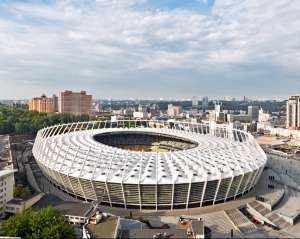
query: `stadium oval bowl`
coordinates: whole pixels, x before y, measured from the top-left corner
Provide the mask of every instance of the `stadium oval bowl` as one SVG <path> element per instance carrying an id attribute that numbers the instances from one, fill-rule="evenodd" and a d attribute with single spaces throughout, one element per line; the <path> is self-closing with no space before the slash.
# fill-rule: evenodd
<path id="1" fill-rule="evenodd" d="M 138 209 L 168 210 L 207 206 L 235 199 L 249 192 L 256 184 L 268 159 L 251 134 L 225 125 L 162 121 L 122 120 L 120 121 L 99 121 L 81 122 L 57 125 L 39 130 L 33 148 L 33 154 L 44 175 L 61 190 L 77 198 L 87 201 L 96 201 L 100 204 L 115 207 Z"/>

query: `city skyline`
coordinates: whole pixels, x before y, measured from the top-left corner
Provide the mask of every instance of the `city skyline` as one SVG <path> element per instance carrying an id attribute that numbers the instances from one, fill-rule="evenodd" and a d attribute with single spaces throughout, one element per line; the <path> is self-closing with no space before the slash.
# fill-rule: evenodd
<path id="1" fill-rule="evenodd" d="M 298 78 L 300 61 L 298 50 L 300 46 L 299 39 L 300 34 L 298 17 L 300 8 L 295 2 L 284 0 L 275 1 L 265 0 L 256 1 L 216 0 L 161 1 L 155 0 L 124 0 L 78 1 L 33 0 L 29 1 L 1 1 L 0 6 L 0 33 L 1 37 L 0 54 L 0 99 L 27 99 L 44 93 L 48 95 L 64 89 L 76 90 L 85 89 L 97 98 L 182 98 L 206 95 L 210 97 L 234 95 L 267 98 L 285 98 L 289 95 L 296 94 L 300 86 Z"/>

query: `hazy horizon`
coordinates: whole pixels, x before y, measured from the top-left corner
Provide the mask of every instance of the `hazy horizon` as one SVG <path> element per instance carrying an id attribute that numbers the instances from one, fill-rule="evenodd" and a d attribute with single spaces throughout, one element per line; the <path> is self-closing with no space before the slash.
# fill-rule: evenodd
<path id="1" fill-rule="evenodd" d="M 0 4 L 0 99 L 27 99 L 45 94 L 50 95 L 66 89 L 77 91 L 84 90 L 98 98 L 127 99 L 131 98 L 146 99 L 170 98 L 174 99 L 189 98 L 193 96 L 208 96 L 212 98 L 226 96 L 242 96 L 275 99 L 283 99 L 300 91 L 300 20 L 300 5 L 296 1 L 280 0 L 184 0 L 75 0 L 3 0 Z"/>

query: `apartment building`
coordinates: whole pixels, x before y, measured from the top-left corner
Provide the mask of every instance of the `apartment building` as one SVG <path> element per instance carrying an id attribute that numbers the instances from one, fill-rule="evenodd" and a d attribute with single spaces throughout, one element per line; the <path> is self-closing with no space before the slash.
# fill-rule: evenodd
<path id="1" fill-rule="evenodd" d="M 67 90 L 63 92 L 59 92 L 58 103 L 59 112 L 77 115 L 88 115 L 92 113 L 92 95 L 88 95 L 85 91 L 75 92 Z"/>
<path id="2" fill-rule="evenodd" d="M 30 100 L 29 105 L 29 109 L 30 111 L 45 112 L 47 113 L 56 112 L 58 111 L 58 98 L 55 94 L 51 97 L 47 97 L 46 95 L 42 95 L 41 97 L 37 97 Z"/>
<path id="3" fill-rule="evenodd" d="M 292 129 L 299 129 L 300 127 L 300 96 L 298 95 L 296 96 L 290 96 L 287 102 L 287 114 L 286 112 L 287 118 L 286 123 L 286 127 Z"/>
<path id="4" fill-rule="evenodd" d="M 8 202 L 13 199 L 14 178 L 14 171 L 16 170 L 10 169 L 4 169 L 0 171 L 0 218 L 3 218 L 5 215 L 6 208 L 7 202 Z"/>

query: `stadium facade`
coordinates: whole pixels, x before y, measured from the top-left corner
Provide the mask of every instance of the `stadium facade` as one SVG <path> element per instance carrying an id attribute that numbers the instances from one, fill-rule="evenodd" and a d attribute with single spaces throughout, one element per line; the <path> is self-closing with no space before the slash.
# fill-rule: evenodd
<path id="1" fill-rule="evenodd" d="M 39 166 L 49 181 L 65 192 L 80 199 L 88 201 L 97 201 L 101 204 L 113 207 L 140 209 L 169 210 L 183 208 L 201 207 L 221 203 L 238 198 L 252 190 L 256 184 L 268 159 L 251 134 L 225 125 L 139 120 L 123 120 L 121 121 L 100 121 L 82 122 L 58 125 L 42 129 L 38 132 L 33 149 L 33 153 Z"/>

